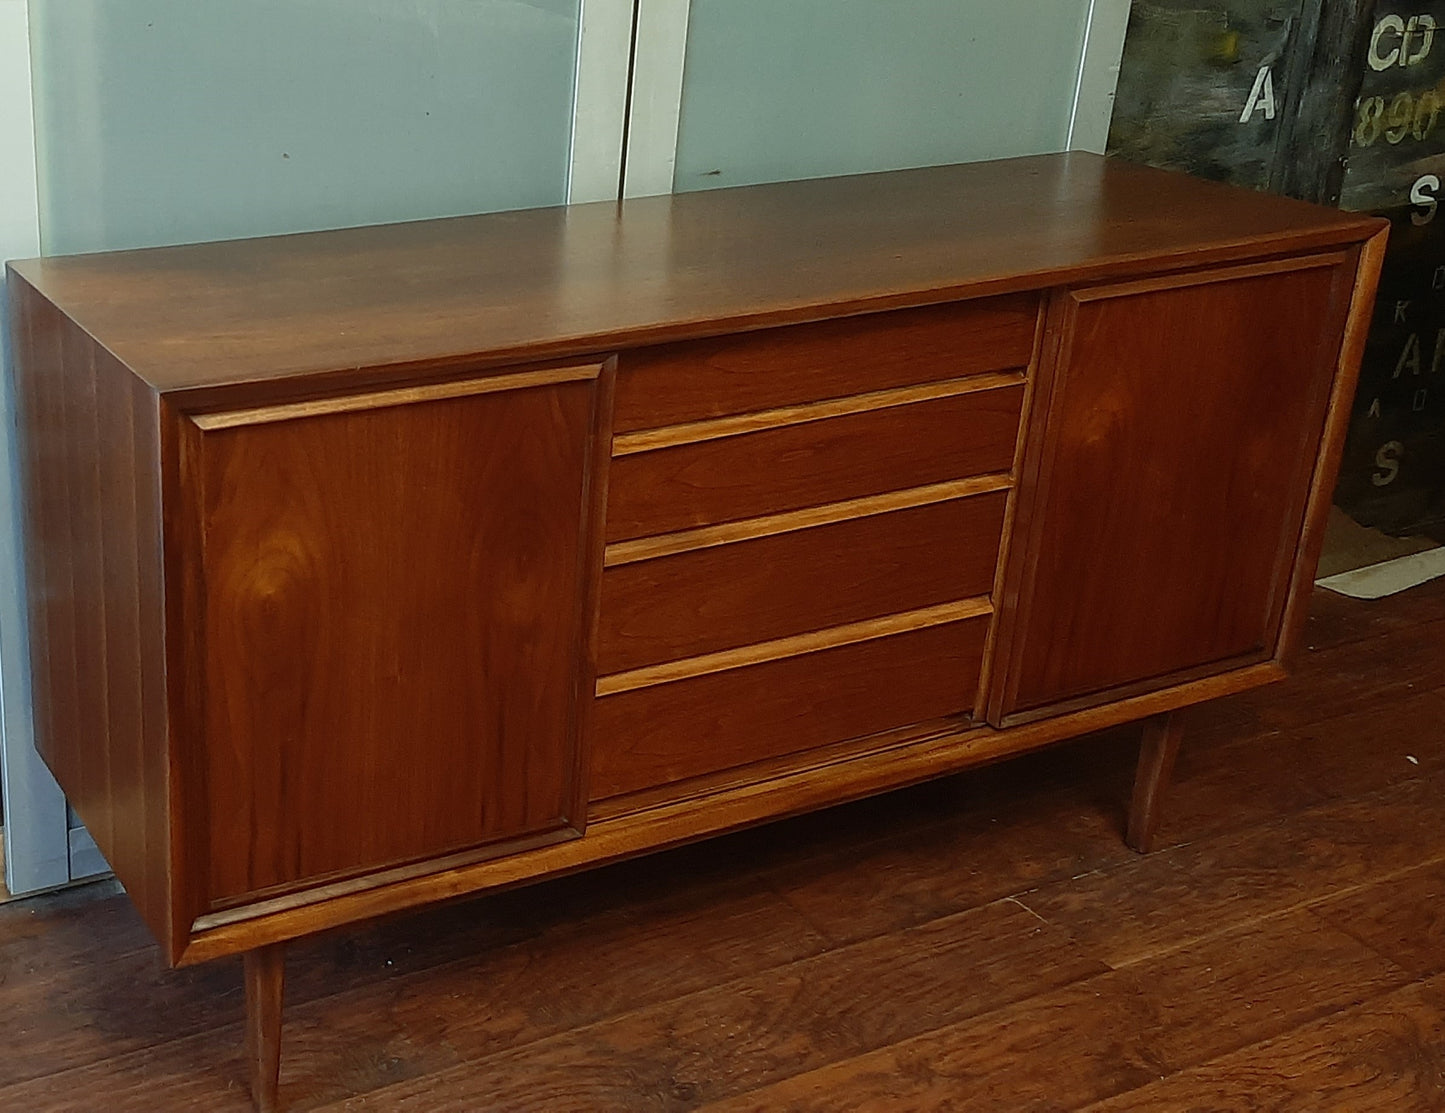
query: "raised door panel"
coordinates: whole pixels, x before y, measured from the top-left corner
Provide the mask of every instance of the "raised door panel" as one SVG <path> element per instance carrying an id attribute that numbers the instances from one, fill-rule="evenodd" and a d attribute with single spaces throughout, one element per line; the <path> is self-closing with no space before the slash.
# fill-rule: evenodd
<path id="1" fill-rule="evenodd" d="M 203 765 L 205 825 L 209 838 L 205 891 L 212 908 L 489 844 L 573 835 L 581 823 L 584 715 L 592 681 L 588 637 L 601 552 L 598 510 L 607 442 L 607 378 L 589 366 L 186 420 L 182 479 L 199 522 L 204 678 L 196 685 Z"/>
<path id="2" fill-rule="evenodd" d="M 1071 292 L 1060 298 L 1049 323 L 1055 353 L 1029 443 L 1020 490 L 1019 533 L 1003 594 L 1000 644 L 1006 657 L 989 708 L 995 724 L 1021 713 L 1158 687 L 1196 673 L 1267 658 L 1274 652 L 1340 344 L 1353 271 L 1347 256 L 1321 256 Z"/>

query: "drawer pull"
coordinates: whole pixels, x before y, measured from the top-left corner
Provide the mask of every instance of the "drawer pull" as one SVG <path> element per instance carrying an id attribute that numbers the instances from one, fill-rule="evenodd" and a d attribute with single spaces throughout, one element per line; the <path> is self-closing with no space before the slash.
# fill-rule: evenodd
<path id="1" fill-rule="evenodd" d="M 978 597 L 869 620 L 627 671 L 598 678 L 595 693 L 600 697 L 689 678 L 738 668 L 953 622 L 990 613 L 992 608 L 988 597 Z"/>
<path id="2" fill-rule="evenodd" d="M 606 548 L 604 565 L 610 567 L 789 532 L 1006 489 L 1012 485 L 1012 479 L 1006 472 L 934 484 L 771 515 L 609 544 Z"/>
<path id="3" fill-rule="evenodd" d="M 1016 371 L 972 376 L 860 394 L 821 401 L 616 435 L 613 442 L 613 457 L 621 456 L 831 418 L 1016 385 L 1024 381 L 1024 371 Z"/>

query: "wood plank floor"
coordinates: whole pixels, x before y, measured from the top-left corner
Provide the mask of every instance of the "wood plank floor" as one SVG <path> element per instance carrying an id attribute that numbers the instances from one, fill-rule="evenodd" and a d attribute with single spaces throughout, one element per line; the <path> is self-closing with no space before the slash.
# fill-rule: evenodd
<path id="1" fill-rule="evenodd" d="M 988 769 L 615 868 L 332 935 L 292 950 L 281 1093 L 288 1110 L 1445 1110 L 1445 580 L 1372 604 L 1319 593 L 1296 674 L 1289 682 L 1192 711 L 1158 852 L 1141 859 L 1119 841 L 1137 736 L 1121 730 Z M 168 973 L 125 900 L 101 888 L 0 907 L 0 1110 L 243 1110 L 239 961 Z"/>

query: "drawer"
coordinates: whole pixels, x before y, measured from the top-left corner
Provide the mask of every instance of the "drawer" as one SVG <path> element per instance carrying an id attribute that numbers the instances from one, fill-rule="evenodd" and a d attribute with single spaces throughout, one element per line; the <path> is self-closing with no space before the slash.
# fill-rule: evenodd
<path id="1" fill-rule="evenodd" d="M 615 407 L 615 430 L 627 432 L 976 374 L 1027 367 L 1031 357 L 1039 302 L 1037 294 L 1029 293 L 870 315 L 656 347 L 625 355 L 620 366 Z"/>
<path id="2" fill-rule="evenodd" d="M 1022 383 L 1010 381 L 1006 385 L 758 430 L 654 448 L 618 456 L 612 463 L 607 516 L 607 540 L 618 541 L 782 512 L 1011 469 L 1023 393 Z"/>
<path id="3" fill-rule="evenodd" d="M 860 514 L 848 503 L 839 511 L 852 515 L 826 524 L 611 566 L 604 571 L 599 631 L 599 674 L 608 674 L 990 593 L 992 587 L 1007 490 L 943 499 L 926 489 L 930 502 L 885 512 Z"/>
<path id="4" fill-rule="evenodd" d="M 604 696 L 597 700 L 591 768 L 591 796 L 594 801 L 929 720 L 972 711 L 989 619 L 983 614 L 888 636 Z"/>

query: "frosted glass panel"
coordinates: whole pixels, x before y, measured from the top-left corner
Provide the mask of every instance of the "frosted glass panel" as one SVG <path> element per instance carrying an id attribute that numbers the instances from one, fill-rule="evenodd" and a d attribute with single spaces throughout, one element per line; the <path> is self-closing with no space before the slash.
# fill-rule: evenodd
<path id="1" fill-rule="evenodd" d="M 43 245 L 49 254 L 325 228 L 562 203 L 565 197 L 580 0 L 31 0 Z"/>
<path id="2" fill-rule="evenodd" d="M 1090 0 L 691 0 L 674 188 L 680 191 L 1040 153 L 1065 149 Z"/>

